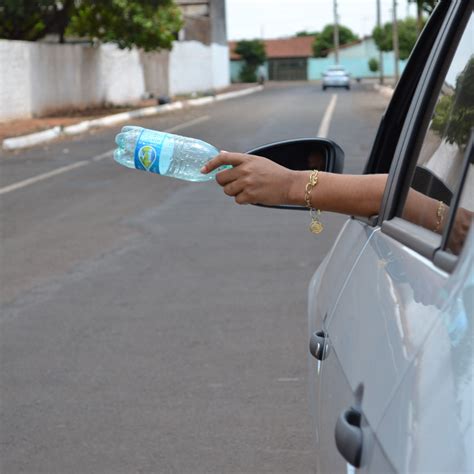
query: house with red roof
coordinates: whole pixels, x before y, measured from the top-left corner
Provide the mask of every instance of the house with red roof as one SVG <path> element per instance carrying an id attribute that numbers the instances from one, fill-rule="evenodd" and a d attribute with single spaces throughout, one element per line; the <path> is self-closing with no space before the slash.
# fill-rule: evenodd
<path id="1" fill-rule="evenodd" d="M 289 80 L 308 80 L 308 61 L 313 55 L 312 45 L 314 41 L 315 36 L 298 37 L 263 40 L 267 56 L 267 60 L 264 66 L 266 73 L 266 78 L 270 80 L 284 81 Z M 243 64 L 242 58 L 234 51 L 238 41 L 229 41 L 229 49 L 231 64 L 231 78 L 233 82 L 238 82 L 240 70 Z"/>

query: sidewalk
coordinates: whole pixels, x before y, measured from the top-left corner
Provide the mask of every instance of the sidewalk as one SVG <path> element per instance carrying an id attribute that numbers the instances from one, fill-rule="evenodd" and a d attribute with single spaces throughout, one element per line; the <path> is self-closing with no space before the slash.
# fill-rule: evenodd
<path id="1" fill-rule="evenodd" d="M 0 122 L 0 144 L 4 139 L 26 135 L 51 129 L 55 127 L 63 128 L 83 122 L 107 117 L 121 113 L 135 111 L 148 107 L 153 107 L 158 105 L 158 99 L 149 99 L 145 100 L 141 100 L 125 106 L 93 107 L 85 109 L 73 109 L 44 117 L 13 120 L 5 122 Z M 172 98 L 172 103 L 208 97 L 212 97 L 218 94 L 222 94 L 254 88 L 256 84 L 232 84 L 225 88 L 213 91 L 210 91 L 206 94 L 192 94 L 184 96 L 177 96 Z"/>

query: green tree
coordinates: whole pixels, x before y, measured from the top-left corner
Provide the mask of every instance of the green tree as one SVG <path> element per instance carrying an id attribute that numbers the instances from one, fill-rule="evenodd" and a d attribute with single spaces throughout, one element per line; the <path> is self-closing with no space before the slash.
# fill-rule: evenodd
<path id="1" fill-rule="evenodd" d="M 265 62 L 266 58 L 265 46 L 263 42 L 257 39 L 252 40 L 242 40 L 238 42 L 235 48 L 235 53 L 239 54 L 245 62 L 240 74 L 240 79 L 244 82 L 255 82 L 257 79 L 256 74 L 257 68 Z"/>
<path id="2" fill-rule="evenodd" d="M 416 42 L 418 35 L 417 24 L 415 18 L 408 18 L 397 22 L 398 26 L 399 45 L 400 55 L 400 59 L 407 59 Z M 387 23 L 380 27 L 375 27 L 372 34 L 375 42 L 379 50 L 386 52 L 393 50 L 392 31 L 392 23 Z"/>
<path id="3" fill-rule="evenodd" d="M 410 3 L 417 3 L 417 23 L 418 33 L 422 30 L 424 25 L 423 12 L 428 13 L 430 15 L 434 8 L 438 0 L 409 0 Z"/>
<path id="4" fill-rule="evenodd" d="M 2 0 L 0 4 L 0 38 L 16 40 L 36 41 L 49 34 L 58 34 L 62 42 L 64 39 L 64 33 L 75 8 L 74 0 L 66 0 L 61 2 L 54 0 Z"/>
<path id="5" fill-rule="evenodd" d="M 330 24 L 325 26 L 321 33 L 317 34 L 314 42 L 312 47 L 313 49 L 313 53 L 315 57 L 326 57 L 330 49 L 334 47 L 334 25 Z M 340 24 L 338 28 L 339 32 L 339 44 L 342 45 L 356 41 L 359 37 L 354 33 L 347 27 Z"/>
<path id="6" fill-rule="evenodd" d="M 66 34 L 99 41 L 116 43 L 120 48 L 140 47 L 148 51 L 163 48 L 169 49 L 179 30 L 182 26 L 181 12 L 172 0 L 103 0 L 99 1 L 91 0 L 4 0 L 0 6 L 0 37 L 8 39 L 18 39 L 36 41 L 49 34 L 58 34 L 62 43 Z"/>
<path id="7" fill-rule="evenodd" d="M 375 58 L 371 58 L 368 62 L 368 66 L 370 71 L 373 72 L 377 72 L 379 69 L 379 61 Z"/>
<path id="8" fill-rule="evenodd" d="M 431 129 L 448 142 L 452 144 L 456 143 L 463 150 L 470 136 L 471 131 L 474 124 L 474 58 L 471 58 L 462 72 L 457 77 L 453 93 L 441 97 L 436 106 L 431 125 Z"/>
<path id="9" fill-rule="evenodd" d="M 303 31 L 297 32 L 295 36 L 298 37 L 315 36 L 319 35 L 318 34 L 317 32 L 309 32 L 305 30 Z"/>

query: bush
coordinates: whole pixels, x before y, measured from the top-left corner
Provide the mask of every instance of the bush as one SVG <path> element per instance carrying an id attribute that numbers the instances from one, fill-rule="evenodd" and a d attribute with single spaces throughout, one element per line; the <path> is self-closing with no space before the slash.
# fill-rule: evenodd
<path id="1" fill-rule="evenodd" d="M 370 71 L 373 72 L 377 72 L 379 69 L 379 61 L 375 58 L 371 58 L 368 62 L 368 66 Z"/>
<path id="2" fill-rule="evenodd" d="M 244 64 L 240 72 L 240 80 L 243 82 L 256 82 L 257 80 L 256 72 L 257 68 L 256 66 L 247 64 Z"/>

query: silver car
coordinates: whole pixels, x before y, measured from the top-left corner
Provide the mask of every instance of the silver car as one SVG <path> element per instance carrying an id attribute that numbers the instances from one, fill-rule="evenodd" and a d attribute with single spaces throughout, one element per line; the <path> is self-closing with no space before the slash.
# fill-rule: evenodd
<path id="1" fill-rule="evenodd" d="M 322 84 L 322 89 L 325 90 L 329 87 L 346 88 L 348 91 L 350 88 L 350 75 L 344 67 L 335 65 L 329 68 L 323 73 Z"/>
<path id="2" fill-rule="evenodd" d="M 315 443 L 316 473 L 323 474 L 350 473 L 448 473 L 474 472 L 473 385 L 474 251 L 474 37 L 473 2 L 468 0 L 440 0 L 420 37 L 381 121 L 364 173 L 388 173 L 387 184 L 379 214 L 368 219 L 355 216 L 348 219 L 330 251 L 310 281 L 308 303 L 309 327 L 309 371 Z M 341 149 L 329 140 L 307 139 L 273 144 L 253 151 L 294 169 L 313 169 L 315 155 L 322 170 L 342 172 L 343 154 Z M 436 226 L 427 225 L 427 213 L 434 210 L 420 203 L 436 203 Z"/>

